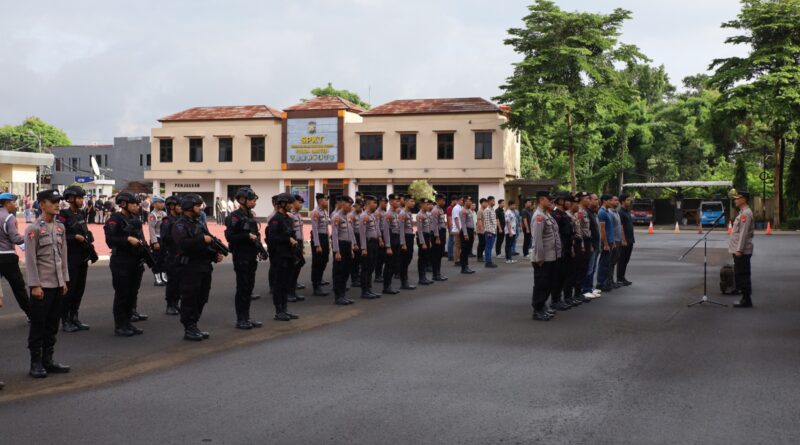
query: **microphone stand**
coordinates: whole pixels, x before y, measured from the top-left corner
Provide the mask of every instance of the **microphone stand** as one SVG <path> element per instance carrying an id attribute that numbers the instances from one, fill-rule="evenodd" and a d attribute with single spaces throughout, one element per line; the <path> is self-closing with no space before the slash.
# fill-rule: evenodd
<path id="1" fill-rule="evenodd" d="M 709 299 L 707 295 L 707 266 L 708 262 L 707 251 L 707 240 L 710 233 L 714 230 L 718 223 L 725 213 L 723 209 L 720 215 L 712 224 L 710 229 L 705 233 L 703 237 L 697 240 L 684 254 L 679 257 L 678 261 L 682 261 L 701 241 L 704 243 L 704 268 L 703 295 L 701 299 L 686 306 L 689 307 L 706 303 L 724 307 L 727 307 L 727 305 Z"/>

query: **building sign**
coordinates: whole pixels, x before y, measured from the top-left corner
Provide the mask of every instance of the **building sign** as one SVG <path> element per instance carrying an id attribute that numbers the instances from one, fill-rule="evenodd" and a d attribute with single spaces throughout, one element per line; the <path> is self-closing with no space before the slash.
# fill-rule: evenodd
<path id="1" fill-rule="evenodd" d="M 308 211 L 310 203 L 309 189 L 309 185 L 291 185 L 290 190 L 291 195 L 298 195 L 302 197 L 304 201 L 302 211 Z"/>
<path id="2" fill-rule="evenodd" d="M 94 177 L 90 176 L 75 176 L 75 182 L 81 184 L 87 184 L 92 183 L 95 181 Z"/>
<path id="3" fill-rule="evenodd" d="M 339 162 L 338 155 L 338 144 L 339 138 L 337 117 L 319 117 L 315 118 L 287 118 L 286 164 L 335 164 Z"/>
<path id="4" fill-rule="evenodd" d="M 198 183 L 176 183 L 172 186 L 175 188 L 184 189 L 193 189 L 200 188 L 200 184 Z"/>

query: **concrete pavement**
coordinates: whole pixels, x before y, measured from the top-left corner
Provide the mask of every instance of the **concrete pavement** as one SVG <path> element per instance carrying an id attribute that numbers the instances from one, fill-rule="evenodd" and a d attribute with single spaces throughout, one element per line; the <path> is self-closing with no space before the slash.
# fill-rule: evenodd
<path id="1" fill-rule="evenodd" d="M 531 268 L 525 261 L 464 277 L 448 266 L 450 282 L 338 309 L 330 299 L 313 299 L 293 306 L 306 324 L 268 322 L 262 330 L 243 333 L 232 329 L 232 270 L 225 264 L 216 271 L 212 301 L 204 316 L 204 328 L 212 331 L 212 340 L 198 344 L 182 343 L 177 320 L 160 315 L 161 289 L 145 285 L 141 305 L 153 315 L 142 338 L 120 339 L 111 336 L 109 278 L 94 272 L 85 321 L 93 324 L 90 333 L 59 334 L 58 357 L 76 368 L 74 373 L 38 381 L 26 378 L 25 323 L 14 311 L 0 316 L 0 372 L 10 386 L 0 395 L 0 438 L 14 444 L 29 439 L 34 429 L 43 443 L 527 443 L 794 443 L 800 432 L 797 416 L 800 361 L 797 256 L 800 237 L 757 237 L 753 265 L 755 310 L 685 306 L 700 297 L 702 284 L 701 252 L 694 252 L 685 263 L 675 261 L 693 237 L 663 234 L 639 237 L 628 277 L 636 284 L 564 313 L 548 324 L 530 321 Z M 736 298 L 718 295 L 718 269 L 729 258 L 724 250 L 726 235 L 718 234 L 709 245 L 711 297 L 730 304 Z M 256 303 L 258 316 L 271 313 L 264 299 Z M 261 268 L 258 281 L 264 284 L 266 268 Z M 54 418 L 41 424 L 41 416 Z"/>

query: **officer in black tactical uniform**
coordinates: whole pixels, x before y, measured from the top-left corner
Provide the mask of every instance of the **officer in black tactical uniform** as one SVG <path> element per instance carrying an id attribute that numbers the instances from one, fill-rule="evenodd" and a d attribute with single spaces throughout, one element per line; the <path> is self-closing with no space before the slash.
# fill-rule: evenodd
<path id="1" fill-rule="evenodd" d="M 222 256 L 210 247 L 214 240 L 198 217 L 202 211 L 203 200 L 199 195 L 191 193 L 181 197 L 180 203 L 183 214 L 175 223 L 172 229 L 172 235 L 175 248 L 176 273 L 180 274 L 181 322 L 185 328 L 184 339 L 191 341 L 201 341 L 210 337 L 209 333 L 201 331 L 197 325 L 204 307 L 208 300 L 211 286 L 213 268 L 212 263 L 222 261 Z"/>
<path id="2" fill-rule="evenodd" d="M 95 263 L 98 259 L 93 243 L 94 239 L 87 225 L 87 217 L 86 212 L 83 208 L 83 202 L 86 192 L 81 186 L 70 186 L 61 194 L 69 204 L 69 208 L 60 211 L 58 219 L 65 227 L 66 233 L 68 260 L 68 269 L 70 278 L 68 290 L 62 308 L 62 331 L 67 332 L 75 332 L 81 330 L 89 330 L 90 326 L 81 322 L 78 316 L 80 305 L 85 289 L 89 262 Z"/>
<path id="3" fill-rule="evenodd" d="M 276 210 L 275 214 L 270 220 L 266 230 L 266 234 L 270 248 L 270 268 L 274 277 L 273 292 L 273 301 L 275 308 L 275 314 L 274 319 L 280 321 L 289 321 L 300 317 L 288 311 L 288 299 L 289 286 L 292 281 L 292 273 L 296 259 L 296 242 L 291 218 L 288 214 L 290 205 L 296 200 L 290 193 L 280 193 L 275 200 Z"/>
<path id="4" fill-rule="evenodd" d="M 115 199 L 120 210 L 109 217 L 104 226 L 104 231 L 107 245 L 112 249 L 110 264 L 112 275 L 112 284 L 115 291 L 113 307 L 113 311 L 115 322 L 115 334 L 124 337 L 142 334 L 142 330 L 132 325 L 132 321 L 146 320 L 147 316 L 137 313 L 135 309 L 144 268 L 143 263 L 142 249 L 144 237 L 141 227 L 141 221 L 139 215 L 139 198 L 128 192 L 120 192 Z"/>
<path id="5" fill-rule="evenodd" d="M 172 235 L 172 227 L 182 214 L 180 205 L 176 196 L 170 196 L 165 199 L 165 203 L 167 211 L 167 216 L 162 220 L 160 241 L 164 264 L 164 269 L 168 278 L 165 289 L 166 309 L 166 315 L 175 316 L 180 314 L 178 307 L 180 298 L 180 275 L 176 272 L 175 247 Z"/>
<path id="6" fill-rule="evenodd" d="M 255 280 L 258 263 L 258 248 L 257 243 L 261 242 L 258 235 L 258 225 L 252 212 L 256 205 L 258 197 L 250 187 L 243 187 L 236 192 L 235 199 L 239 204 L 239 208 L 233 212 L 226 220 L 226 228 L 225 235 L 233 255 L 233 261 L 236 278 L 235 308 L 237 319 L 235 328 L 246 330 L 262 327 L 262 322 L 250 319 L 251 296 L 255 285 Z"/>

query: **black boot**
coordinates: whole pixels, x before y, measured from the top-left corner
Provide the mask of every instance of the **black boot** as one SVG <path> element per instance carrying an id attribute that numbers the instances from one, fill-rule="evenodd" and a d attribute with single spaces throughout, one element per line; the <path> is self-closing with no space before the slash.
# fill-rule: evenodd
<path id="1" fill-rule="evenodd" d="M 62 331 L 70 333 L 79 331 L 79 328 L 72 322 L 72 313 L 67 313 L 62 319 Z"/>
<path id="2" fill-rule="evenodd" d="M 29 375 L 34 378 L 43 378 L 47 377 L 47 372 L 44 367 L 42 362 L 42 358 L 41 351 L 31 351 L 31 361 L 30 366 Z"/>
<path id="3" fill-rule="evenodd" d="M 750 293 L 743 292 L 740 301 L 734 304 L 734 307 L 739 308 L 751 308 L 753 307 Z"/>
<path id="4" fill-rule="evenodd" d="M 461 273 L 464 274 L 473 274 L 476 272 L 467 266 L 463 266 L 462 268 L 461 266 Z"/>
<path id="5" fill-rule="evenodd" d="M 70 367 L 53 361 L 53 349 L 48 350 L 44 351 L 42 363 L 43 367 L 47 373 L 57 374 L 70 373 Z"/>
<path id="6" fill-rule="evenodd" d="M 82 331 L 91 329 L 90 328 L 90 326 L 81 322 L 78 317 L 78 312 L 76 311 L 72 313 L 72 318 L 71 320 L 74 326 L 75 326 L 80 330 Z"/>
<path id="7" fill-rule="evenodd" d="M 192 325 L 185 328 L 184 340 L 190 341 L 199 342 L 203 340 L 203 335 L 195 325 Z"/>

